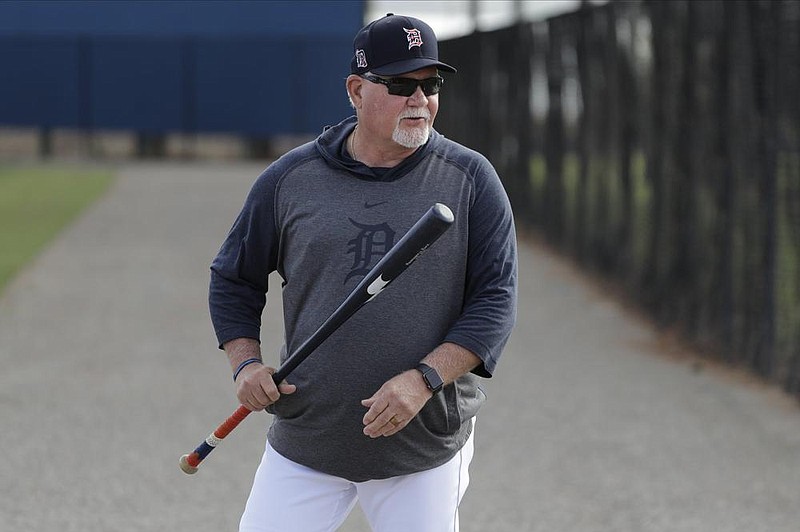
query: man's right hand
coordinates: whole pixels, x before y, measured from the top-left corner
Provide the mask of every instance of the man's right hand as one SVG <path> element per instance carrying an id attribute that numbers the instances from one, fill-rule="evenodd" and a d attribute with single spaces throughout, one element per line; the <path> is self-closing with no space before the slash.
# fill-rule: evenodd
<path id="1" fill-rule="evenodd" d="M 252 411 L 259 411 L 276 402 L 282 394 L 293 394 L 296 390 L 296 386 L 285 382 L 285 381 L 276 387 L 271 375 L 276 371 L 274 368 L 265 366 L 261 364 L 250 364 L 241 370 L 235 382 L 236 386 L 236 395 L 240 402 Z"/>
<path id="2" fill-rule="evenodd" d="M 235 380 L 236 394 L 241 404 L 252 411 L 259 411 L 279 400 L 281 394 L 290 394 L 295 392 L 296 386 L 283 382 L 277 387 L 272 379 L 272 375 L 276 370 L 258 363 L 250 363 L 241 368 Z M 229 359 L 231 370 L 235 374 L 241 363 L 261 359 L 260 344 L 257 340 L 249 338 L 238 338 L 225 343 L 223 347 Z"/>

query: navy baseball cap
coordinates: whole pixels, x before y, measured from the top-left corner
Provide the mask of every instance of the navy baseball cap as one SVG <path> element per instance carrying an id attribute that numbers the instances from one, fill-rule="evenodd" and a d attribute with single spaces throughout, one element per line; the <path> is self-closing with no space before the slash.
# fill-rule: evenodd
<path id="1" fill-rule="evenodd" d="M 434 31 L 424 22 L 415 18 L 388 13 L 384 18 L 373 21 L 359 31 L 353 42 L 354 54 L 351 64 L 351 74 L 360 74 L 371 72 L 378 75 L 393 76 L 410 72 L 434 65 L 440 70 L 455 73 L 455 68 L 438 60 L 438 44 Z"/>

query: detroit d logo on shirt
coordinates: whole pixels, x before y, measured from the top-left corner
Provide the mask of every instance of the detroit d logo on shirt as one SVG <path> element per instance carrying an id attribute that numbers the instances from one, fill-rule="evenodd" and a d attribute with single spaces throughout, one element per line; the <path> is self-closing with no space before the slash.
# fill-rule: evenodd
<path id="1" fill-rule="evenodd" d="M 413 46 L 421 47 L 423 43 L 420 31 L 416 29 L 409 29 L 403 28 L 407 35 L 408 45 L 409 51 Z"/>
<path id="2" fill-rule="evenodd" d="M 372 267 L 394 246 L 395 231 L 386 223 L 372 225 L 359 223 L 348 217 L 348 220 L 359 230 L 355 237 L 348 242 L 347 254 L 353 254 L 353 264 L 350 271 L 344 281 L 345 285 L 352 277 L 359 276 L 363 277 L 367 275 Z"/>

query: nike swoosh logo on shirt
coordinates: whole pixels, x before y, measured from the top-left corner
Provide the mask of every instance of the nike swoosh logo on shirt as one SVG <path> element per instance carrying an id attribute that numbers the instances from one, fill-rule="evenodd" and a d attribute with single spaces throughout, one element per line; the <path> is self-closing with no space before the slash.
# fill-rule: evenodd
<path id="1" fill-rule="evenodd" d="M 369 209 L 388 203 L 388 201 L 383 201 L 375 203 L 370 203 L 365 201 L 364 204 L 364 208 Z"/>

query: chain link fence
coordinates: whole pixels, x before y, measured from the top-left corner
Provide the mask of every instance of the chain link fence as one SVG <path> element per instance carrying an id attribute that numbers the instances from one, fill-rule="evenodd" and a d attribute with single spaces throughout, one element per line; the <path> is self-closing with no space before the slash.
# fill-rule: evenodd
<path id="1" fill-rule="evenodd" d="M 664 327 L 676 327 L 699 346 L 708 347 L 729 363 L 745 366 L 800 397 L 800 3 L 792 0 L 754 1 L 680 1 L 612 2 L 535 23 L 523 23 L 497 31 L 478 33 L 440 43 L 442 57 L 459 68 L 459 75 L 448 78 L 437 130 L 484 153 L 495 165 L 509 193 L 519 224 L 544 233 L 550 242 L 589 268 L 615 279 Z"/>

